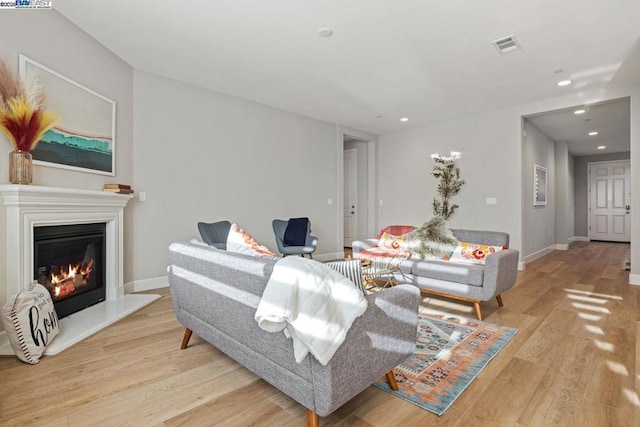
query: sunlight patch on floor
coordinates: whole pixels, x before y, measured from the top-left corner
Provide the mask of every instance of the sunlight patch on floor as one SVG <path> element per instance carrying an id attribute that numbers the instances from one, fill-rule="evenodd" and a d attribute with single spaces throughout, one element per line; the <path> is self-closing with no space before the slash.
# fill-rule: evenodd
<path id="1" fill-rule="evenodd" d="M 594 344 L 595 343 L 597 348 L 603 351 L 612 352 L 614 352 L 615 348 L 613 344 L 595 339 L 594 340 Z"/>
<path id="2" fill-rule="evenodd" d="M 603 330 L 600 327 L 592 325 L 586 325 L 584 326 L 587 331 L 591 333 L 601 335 L 605 335 Z"/>
<path id="3" fill-rule="evenodd" d="M 622 390 L 625 397 L 626 397 L 631 404 L 637 407 L 640 407 L 640 399 L 635 391 L 626 388 Z"/>
<path id="4" fill-rule="evenodd" d="M 475 317 L 474 307 L 467 304 L 457 303 L 453 301 L 444 300 L 435 298 L 428 297 L 424 297 L 422 301 L 422 305 L 427 305 L 432 308 L 436 308 L 445 311 L 450 310 L 454 310 L 463 313 L 468 313 L 468 317 Z"/>
<path id="5" fill-rule="evenodd" d="M 611 371 L 617 374 L 628 377 L 629 373 L 626 367 L 620 363 L 607 360 L 606 363 Z"/>
<path id="6" fill-rule="evenodd" d="M 579 318 L 590 321 L 596 322 L 601 320 L 602 318 L 602 316 L 595 315 L 587 313 L 579 312 L 578 315 Z"/>
<path id="7" fill-rule="evenodd" d="M 597 298 L 588 297 L 584 296 L 570 294 L 566 296 L 573 300 L 581 301 L 589 303 L 598 304 L 605 304 L 609 301 L 607 299 Z"/>
<path id="8" fill-rule="evenodd" d="M 589 291 L 575 290 L 575 289 L 564 288 L 565 291 L 574 294 L 579 294 L 588 296 L 593 297 L 598 297 L 610 299 L 615 300 L 623 300 L 623 298 L 619 296 L 606 294 L 594 293 L 593 293 Z"/>
<path id="9" fill-rule="evenodd" d="M 598 312 L 599 313 L 610 314 L 610 311 L 604 307 L 600 307 L 592 306 L 580 303 L 572 303 L 571 305 L 576 308 L 583 310 L 590 311 Z"/>

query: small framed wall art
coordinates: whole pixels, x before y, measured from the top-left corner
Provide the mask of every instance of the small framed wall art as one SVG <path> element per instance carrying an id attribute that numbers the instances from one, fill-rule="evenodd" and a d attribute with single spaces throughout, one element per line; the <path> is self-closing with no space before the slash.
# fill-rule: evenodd
<path id="1" fill-rule="evenodd" d="M 47 109 L 57 114 L 60 118 L 54 127 L 46 133 L 32 152 L 34 164 L 115 176 L 115 129 L 116 103 L 112 100 L 23 55 L 19 55 L 19 74 L 24 80 L 37 79 L 42 86 L 47 98 Z"/>
<path id="2" fill-rule="evenodd" d="M 539 165 L 534 165 L 533 170 L 533 193 L 534 197 L 533 204 L 535 206 L 542 206 L 547 204 L 547 168 Z"/>

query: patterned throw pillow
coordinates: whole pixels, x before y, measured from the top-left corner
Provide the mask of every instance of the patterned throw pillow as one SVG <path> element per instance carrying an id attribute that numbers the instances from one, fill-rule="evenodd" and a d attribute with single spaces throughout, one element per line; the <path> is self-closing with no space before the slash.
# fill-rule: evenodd
<path id="1" fill-rule="evenodd" d="M 327 266 L 340 273 L 352 281 L 361 292 L 366 296 L 367 294 L 362 279 L 362 272 L 361 261 L 357 259 L 352 260 L 336 261 L 326 263 Z"/>
<path id="2" fill-rule="evenodd" d="M 386 232 L 384 232 L 380 238 L 378 242 L 379 247 L 397 250 L 404 248 L 403 236 L 395 236 Z"/>
<path id="3" fill-rule="evenodd" d="M 503 246 L 493 246 L 460 242 L 449 260 L 453 262 L 457 262 L 477 264 L 484 265 L 486 261 L 486 257 L 491 254 L 504 250 Z"/>
<path id="4" fill-rule="evenodd" d="M 376 237 L 378 240 L 385 233 L 397 236 L 401 236 L 409 233 L 413 231 L 415 227 L 411 225 L 391 225 L 383 228 L 379 231 Z"/>
<path id="5" fill-rule="evenodd" d="M 236 224 L 232 224 L 227 238 L 226 247 L 227 251 L 240 253 L 255 256 L 276 256 L 276 254 L 272 252 L 265 246 L 258 243 L 255 239 Z"/>
<path id="6" fill-rule="evenodd" d="M 10 344 L 19 359 L 30 364 L 37 364 L 45 350 L 46 346 L 55 338 L 60 331 L 59 321 L 49 291 L 39 283 L 35 282 L 30 285 L 28 290 L 18 293 L 14 298 L 10 298 L 3 307 L 1 319 L 8 336 Z"/>

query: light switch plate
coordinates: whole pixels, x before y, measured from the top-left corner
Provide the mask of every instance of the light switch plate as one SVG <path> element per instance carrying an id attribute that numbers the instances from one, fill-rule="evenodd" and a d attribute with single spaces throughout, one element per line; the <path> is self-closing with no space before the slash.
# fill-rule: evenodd
<path id="1" fill-rule="evenodd" d="M 497 198 L 493 197 L 490 197 L 486 198 L 486 205 L 497 205 Z"/>

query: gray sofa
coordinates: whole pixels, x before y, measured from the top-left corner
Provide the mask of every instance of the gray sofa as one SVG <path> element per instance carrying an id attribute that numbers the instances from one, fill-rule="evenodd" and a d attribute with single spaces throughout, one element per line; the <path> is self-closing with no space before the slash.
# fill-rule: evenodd
<path id="1" fill-rule="evenodd" d="M 319 426 L 319 416 L 326 416 L 386 374 L 391 387 L 397 387 L 391 370 L 415 351 L 419 299 L 419 290 L 413 286 L 400 286 L 367 296 L 368 306 L 364 314 L 353 323 L 344 342 L 327 365 L 322 365 L 309 354 L 300 364 L 295 362 L 292 343 L 282 332 L 268 333 L 259 328 L 253 317 L 276 260 L 249 256 L 194 244 L 174 243 L 169 248 L 170 265 L 168 271 L 171 297 L 178 321 L 186 327 L 181 348 L 186 348 L 193 332 L 307 408 L 308 425 Z"/>
<path id="2" fill-rule="evenodd" d="M 513 249 L 507 249 L 487 256 L 485 265 L 466 264 L 440 260 L 423 260 L 416 258 L 410 258 L 399 265 L 402 274 L 397 274 L 393 277 L 395 282 L 412 284 L 418 287 L 422 293 L 444 296 L 474 303 L 477 319 L 482 320 L 481 303 L 496 297 L 499 306 L 503 306 L 501 294 L 509 289 L 514 285 L 516 280 L 519 252 Z M 459 241 L 477 244 L 509 247 L 509 234 L 501 232 L 465 230 L 461 229 L 452 229 L 453 234 Z M 353 242 L 353 257 L 358 258 L 361 251 L 377 246 L 379 239 L 367 239 Z"/>

